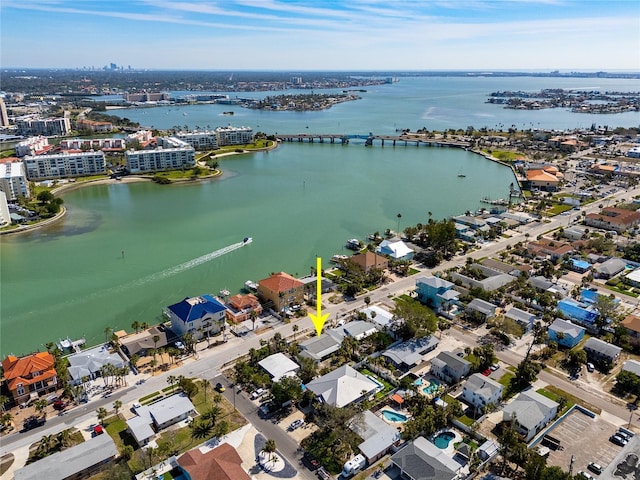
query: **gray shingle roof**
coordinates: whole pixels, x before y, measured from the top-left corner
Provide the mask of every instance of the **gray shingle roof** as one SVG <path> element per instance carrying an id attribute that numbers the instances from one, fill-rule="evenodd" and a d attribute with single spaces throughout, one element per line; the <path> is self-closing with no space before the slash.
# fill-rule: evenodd
<path id="1" fill-rule="evenodd" d="M 585 331 L 585 328 L 575 324 L 567 320 L 557 318 L 549 327 L 549 330 L 552 330 L 557 333 L 562 333 L 571 337 L 575 338 L 580 335 L 581 331 Z"/>
<path id="2" fill-rule="evenodd" d="M 515 400 L 514 400 L 503 409 L 504 414 L 509 415 L 512 419 L 514 414 L 519 424 L 529 430 L 534 429 L 545 417 L 550 410 L 557 408 L 559 404 L 540 394 L 534 391 L 529 391 L 525 392 L 521 392 Z"/>
<path id="3" fill-rule="evenodd" d="M 633 360 L 628 360 L 624 362 L 622 369 L 623 371 L 627 371 L 635 374 L 639 376 L 640 376 L 640 362 Z"/>
<path id="4" fill-rule="evenodd" d="M 413 480 L 453 480 L 461 466 L 454 461 L 449 457 L 440 449 L 423 437 L 418 437 L 391 457 L 391 461 L 400 468 Z"/>
<path id="5" fill-rule="evenodd" d="M 350 404 L 361 397 L 363 391 L 370 393 L 379 386 L 371 380 L 348 365 L 344 365 L 325 375 L 311 381 L 306 386 L 326 403 L 340 408 Z"/>
<path id="6" fill-rule="evenodd" d="M 404 364 L 408 366 L 412 366 L 420 363 L 423 354 L 434 349 L 440 341 L 430 334 L 429 336 L 410 340 L 402 343 L 383 352 L 383 356 L 388 358 L 398 365 Z"/>
<path id="7" fill-rule="evenodd" d="M 611 358 L 616 358 L 620 354 L 622 350 L 621 348 L 599 339 L 594 337 L 591 337 L 585 342 L 584 347 L 585 350 L 592 350 L 604 356 Z"/>
<path id="8" fill-rule="evenodd" d="M 467 308 L 477 311 L 485 315 L 491 315 L 495 312 L 496 306 L 490 303 L 478 298 L 474 298 L 467 306 Z"/>

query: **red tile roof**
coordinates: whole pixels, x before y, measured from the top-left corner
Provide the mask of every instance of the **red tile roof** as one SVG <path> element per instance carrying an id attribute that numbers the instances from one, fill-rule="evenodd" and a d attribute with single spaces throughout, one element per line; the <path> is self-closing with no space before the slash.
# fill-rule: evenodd
<path id="1" fill-rule="evenodd" d="M 178 463 L 189 475 L 192 480 L 250 480 L 249 476 L 241 467 L 242 460 L 233 446 L 229 444 L 223 444 L 204 454 L 202 454 L 198 448 L 187 452 L 178 459 Z"/>
<path id="2" fill-rule="evenodd" d="M 303 283 L 285 272 L 280 272 L 272 275 L 268 278 L 258 281 L 259 285 L 268 290 L 274 292 L 286 292 L 298 288 L 303 287 Z"/>
<path id="3" fill-rule="evenodd" d="M 31 355 L 19 358 L 11 355 L 6 357 L 2 362 L 4 373 L 8 388 L 12 391 L 16 389 L 19 384 L 26 386 L 36 382 L 48 379 L 57 375 L 54 367 L 55 361 L 53 356 L 48 352 L 39 352 Z M 33 378 L 29 378 L 33 372 L 39 372 L 38 376 Z"/>

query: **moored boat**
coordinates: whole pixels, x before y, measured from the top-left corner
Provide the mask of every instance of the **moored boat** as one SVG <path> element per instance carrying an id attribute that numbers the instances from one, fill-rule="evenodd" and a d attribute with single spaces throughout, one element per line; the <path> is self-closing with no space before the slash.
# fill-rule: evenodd
<path id="1" fill-rule="evenodd" d="M 336 254 L 331 257 L 330 262 L 335 263 L 339 263 L 343 261 L 344 260 L 348 259 L 348 257 L 349 256 L 345 255 Z"/>
<path id="2" fill-rule="evenodd" d="M 245 289 L 249 291 L 253 291 L 253 292 L 257 291 L 258 287 L 257 283 L 254 282 L 250 280 L 247 280 L 244 284 Z"/>

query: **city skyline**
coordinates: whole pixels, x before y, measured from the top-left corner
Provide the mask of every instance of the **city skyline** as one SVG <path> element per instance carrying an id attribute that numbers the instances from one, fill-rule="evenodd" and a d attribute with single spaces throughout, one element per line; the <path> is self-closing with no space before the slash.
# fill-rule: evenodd
<path id="1" fill-rule="evenodd" d="M 510 70 L 639 70 L 640 64 L 637 49 L 640 42 L 640 4 L 631 1 L 585 2 L 554 0 L 491 1 L 473 0 L 427 2 L 370 0 L 299 2 L 271 0 L 232 0 L 221 2 L 150 0 L 123 1 L 3 0 L 0 4 L 2 19 L 1 47 L 3 68 L 53 68 L 102 67 L 111 63 L 145 69 L 258 70 Z"/>

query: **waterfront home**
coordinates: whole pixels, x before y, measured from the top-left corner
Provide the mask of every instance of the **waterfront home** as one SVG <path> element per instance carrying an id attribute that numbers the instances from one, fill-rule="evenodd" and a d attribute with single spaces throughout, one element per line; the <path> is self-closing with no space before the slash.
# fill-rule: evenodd
<path id="1" fill-rule="evenodd" d="M 366 410 L 349 421 L 348 426 L 352 430 L 364 441 L 358 445 L 359 452 L 366 458 L 369 465 L 371 465 L 395 447 L 401 442 L 401 435 L 397 429 L 370 411 Z"/>
<path id="2" fill-rule="evenodd" d="M 94 348 L 85 350 L 68 356 L 69 365 L 68 370 L 71 379 L 74 384 L 78 384 L 82 382 L 85 377 L 93 379 L 99 376 L 103 367 L 109 364 L 117 368 L 123 368 L 127 364 L 121 356 L 117 353 L 112 353 L 107 346 L 100 346 Z"/>
<path id="3" fill-rule="evenodd" d="M 467 402 L 477 410 L 483 410 L 489 404 L 498 405 L 502 397 L 503 391 L 503 385 L 490 378 L 479 373 L 475 373 L 469 377 L 463 385 L 463 390 L 460 398 Z"/>
<path id="4" fill-rule="evenodd" d="M 153 349 L 163 348 L 177 340 L 176 335 L 162 324 L 151 327 L 145 331 L 129 335 L 121 339 L 121 348 L 130 359 L 132 355 L 145 356 Z"/>
<path id="5" fill-rule="evenodd" d="M 518 433 L 524 437 L 524 441 L 528 442 L 548 424 L 558 413 L 559 404 L 556 402 L 532 390 L 522 392 L 511 402 L 503 409 L 503 422 L 514 422 Z"/>
<path id="6" fill-rule="evenodd" d="M 532 328 L 536 315 L 516 307 L 512 307 L 505 312 L 504 316 L 514 321 L 524 329 L 525 333 L 530 331 Z"/>
<path id="7" fill-rule="evenodd" d="M 450 351 L 444 351 L 439 353 L 436 357 L 431 360 L 430 373 L 442 380 L 450 384 L 453 384 L 458 382 L 469 374 L 471 363 Z"/>
<path id="8" fill-rule="evenodd" d="M 433 276 L 421 276 L 416 281 L 416 290 L 418 300 L 437 311 L 442 309 L 447 310 L 449 305 L 459 303 L 459 292 L 454 290 L 455 284 L 439 277 Z"/>
<path id="9" fill-rule="evenodd" d="M 283 353 L 275 353 L 265 358 L 258 362 L 258 365 L 270 375 L 273 382 L 278 382 L 284 377 L 288 377 L 295 376 L 300 367 L 298 364 Z"/>
<path id="10" fill-rule="evenodd" d="M 483 323 L 495 316 L 496 310 L 497 307 L 493 304 L 479 298 L 474 298 L 466 307 L 466 313 L 474 319 L 478 323 Z"/>
<path id="11" fill-rule="evenodd" d="M 263 310 L 262 306 L 256 296 L 252 294 L 238 294 L 230 297 L 226 305 L 225 315 L 226 315 L 228 322 L 236 324 L 243 322 L 250 319 L 253 311 L 258 316 L 262 314 Z"/>
<path id="12" fill-rule="evenodd" d="M 361 267 L 365 273 L 373 269 L 386 269 L 388 266 L 389 260 L 385 257 L 369 251 L 364 252 L 356 254 L 351 257 L 350 256 L 350 260 Z"/>
<path id="13" fill-rule="evenodd" d="M 634 226 L 640 224 L 640 212 L 616 207 L 604 207 L 600 213 L 590 213 L 585 216 L 585 224 L 592 227 L 600 228 L 605 230 L 614 231 L 618 233 L 622 233 Z"/>
<path id="14" fill-rule="evenodd" d="M 421 436 L 415 439 L 400 450 L 391 456 L 391 461 L 400 471 L 401 478 L 415 480 L 453 480 L 457 478 L 463 466 L 451 458 L 447 453 L 425 438 Z"/>
<path id="15" fill-rule="evenodd" d="M 101 434 L 79 444 L 43 458 L 15 471 L 14 480 L 70 479 L 89 478 L 109 466 L 118 455 L 118 450 L 114 441 L 109 434 Z"/>
<path id="16" fill-rule="evenodd" d="M 317 290 L 317 276 L 303 277 L 299 280 L 304 284 L 304 290 L 305 294 L 310 296 L 315 297 Z M 336 290 L 336 285 L 332 281 L 327 278 L 321 277 L 321 293 L 328 293 Z"/>
<path id="17" fill-rule="evenodd" d="M 390 362 L 397 368 L 406 371 L 422 362 L 425 354 L 434 350 L 439 343 L 438 339 L 431 335 L 420 338 L 414 338 L 387 349 L 381 355 Z"/>
<path id="18" fill-rule="evenodd" d="M 334 370 L 313 380 L 305 386 L 314 393 L 317 399 L 335 407 L 341 408 L 369 397 L 372 394 L 379 388 L 379 385 L 366 376 L 360 373 L 346 364 Z"/>
<path id="19" fill-rule="evenodd" d="M 632 345 L 636 346 L 640 345 L 640 316 L 629 314 L 620 322 L 620 326 L 624 328 L 629 338 L 629 341 Z"/>
<path id="20" fill-rule="evenodd" d="M 609 343 L 594 337 L 590 337 L 585 343 L 583 347 L 589 358 L 594 361 L 599 361 L 603 360 L 608 362 L 615 363 L 619 357 L 622 350 L 621 348 Z"/>
<path id="21" fill-rule="evenodd" d="M 224 443 L 204 454 L 198 447 L 181 455 L 177 460 L 179 468 L 186 479 L 191 480 L 208 480 L 212 479 L 221 480 L 250 480 L 250 476 L 242 469 L 242 460 L 235 448 L 230 443 Z"/>
<path id="22" fill-rule="evenodd" d="M 490 230 L 485 220 L 481 218 L 476 217 L 467 215 L 460 215 L 458 216 L 454 216 L 453 219 L 455 223 L 467 226 L 475 230 L 485 231 L 485 232 Z"/>
<path id="23" fill-rule="evenodd" d="M 57 385 L 57 373 L 55 369 L 55 358 L 48 352 L 39 352 L 19 358 L 12 355 L 7 356 L 2 362 L 6 390 L 8 391 L 16 404 L 19 404 L 50 392 L 55 392 Z"/>
<path id="24" fill-rule="evenodd" d="M 319 336 L 315 335 L 299 344 L 300 352 L 300 356 L 310 358 L 316 362 L 320 362 L 340 349 L 341 345 L 341 340 L 328 333 L 323 333 Z"/>
<path id="25" fill-rule="evenodd" d="M 299 280 L 284 272 L 273 273 L 270 277 L 258 281 L 258 295 L 266 305 L 271 305 L 274 311 L 279 312 L 294 305 L 301 305 L 304 301 L 304 284 Z"/>
<path id="26" fill-rule="evenodd" d="M 550 340 L 563 347 L 572 348 L 578 344 L 583 339 L 586 329 L 567 320 L 556 318 L 552 324 L 548 328 L 548 335 Z"/>
<path id="27" fill-rule="evenodd" d="M 164 312 L 171 322 L 171 330 L 179 337 L 187 333 L 193 334 L 194 339 L 198 340 L 218 333 L 225 328 L 226 307 L 216 299 L 208 294 L 195 297 L 188 297 L 178 303 L 168 306 Z"/>
<path id="28" fill-rule="evenodd" d="M 620 258 L 610 258 L 604 262 L 594 266 L 593 268 L 594 276 L 597 278 L 605 279 L 609 279 L 617 275 L 622 272 L 626 269 L 627 262 Z"/>
<path id="29" fill-rule="evenodd" d="M 393 260 L 411 260 L 415 252 L 410 248 L 402 241 L 398 240 L 398 241 L 383 240 L 380 244 L 376 249 L 376 252 L 381 254 L 390 256 Z"/>

